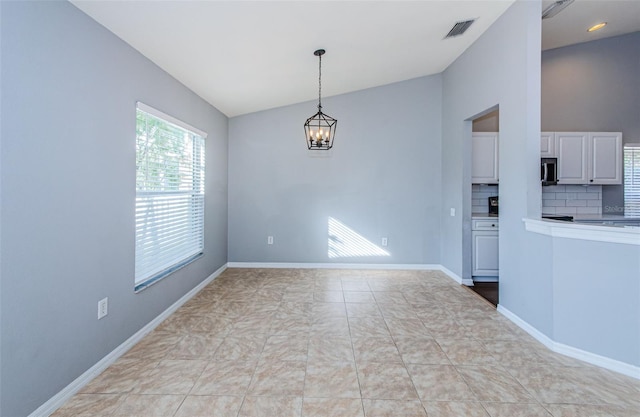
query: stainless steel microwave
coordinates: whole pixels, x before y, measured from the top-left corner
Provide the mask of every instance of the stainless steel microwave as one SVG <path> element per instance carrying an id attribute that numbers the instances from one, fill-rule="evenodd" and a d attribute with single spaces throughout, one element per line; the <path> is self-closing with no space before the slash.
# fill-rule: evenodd
<path id="1" fill-rule="evenodd" d="M 557 183 L 557 158 L 541 158 L 541 182 L 543 186 L 556 185 Z"/>

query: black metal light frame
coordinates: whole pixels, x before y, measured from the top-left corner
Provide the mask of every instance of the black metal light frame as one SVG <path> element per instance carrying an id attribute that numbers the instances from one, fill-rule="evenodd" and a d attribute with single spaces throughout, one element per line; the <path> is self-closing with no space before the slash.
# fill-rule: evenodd
<path id="1" fill-rule="evenodd" d="M 322 112 L 321 97 L 321 62 L 322 56 L 325 52 L 324 48 L 314 51 L 314 55 L 319 57 L 319 89 L 318 112 L 306 120 L 304 125 L 306 141 L 309 150 L 330 150 L 333 146 L 337 123 L 337 120 Z"/>

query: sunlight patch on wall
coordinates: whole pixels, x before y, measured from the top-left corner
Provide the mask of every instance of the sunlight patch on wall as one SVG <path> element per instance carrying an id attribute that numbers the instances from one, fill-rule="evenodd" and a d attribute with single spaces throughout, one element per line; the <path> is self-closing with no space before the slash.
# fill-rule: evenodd
<path id="1" fill-rule="evenodd" d="M 329 217 L 328 222 L 328 258 L 357 257 L 390 256 L 390 253 L 374 244 L 336 219 Z"/>

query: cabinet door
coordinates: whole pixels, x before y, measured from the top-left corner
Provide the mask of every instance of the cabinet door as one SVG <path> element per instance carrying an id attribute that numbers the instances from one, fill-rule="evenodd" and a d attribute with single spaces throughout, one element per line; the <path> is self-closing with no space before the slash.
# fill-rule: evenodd
<path id="1" fill-rule="evenodd" d="M 622 184 L 622 135 L 618 132 L 593 132 L 589 134 L 589 171 L 590 173 L 589 184 Z"/>
<path id="2" fill-rule="evenodd" d="M 556 149 L 558 161 L 557 173 L 558 180 L 558 184 L 588 184 L 588 133 L 584 132 L 556 132 Z"/>
<path id="3" fill-rule="evenodd" d="M 472 231 L 472 276 L 499 276 L 499 261 L 498 254 L 499 248 L 498 231 Z"/>
<path id="4" fill-rule="evenodd" d="M 556 157 L 555 140 L 555 132 L 541 132 L 541 158 L 550 157 Z"/>
<path id="5" fill-rule="evenodd" d="M 472 184 L 494 184 L 498 183 L 498 133 L 492 132 L 481 133 L 477 132 L 472 134 Z"/>

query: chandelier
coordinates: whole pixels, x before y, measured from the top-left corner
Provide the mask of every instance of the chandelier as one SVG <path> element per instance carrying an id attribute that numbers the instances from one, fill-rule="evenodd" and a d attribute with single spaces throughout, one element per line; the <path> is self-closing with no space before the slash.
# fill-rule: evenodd
<path id="1" fill-rule="evenodd" d="M 318 112 L 306 120 L 304 126 L 307 145 L 309 150 L 327 150 L 332 149 L 336 130 L 337 120 L 327 115 L 322 112 L 321 97 L 321 63 L 322 55 L 326 53 L 324 49 L 318 49 L 313 54 L 319 58 L 319 89 Z"/>

